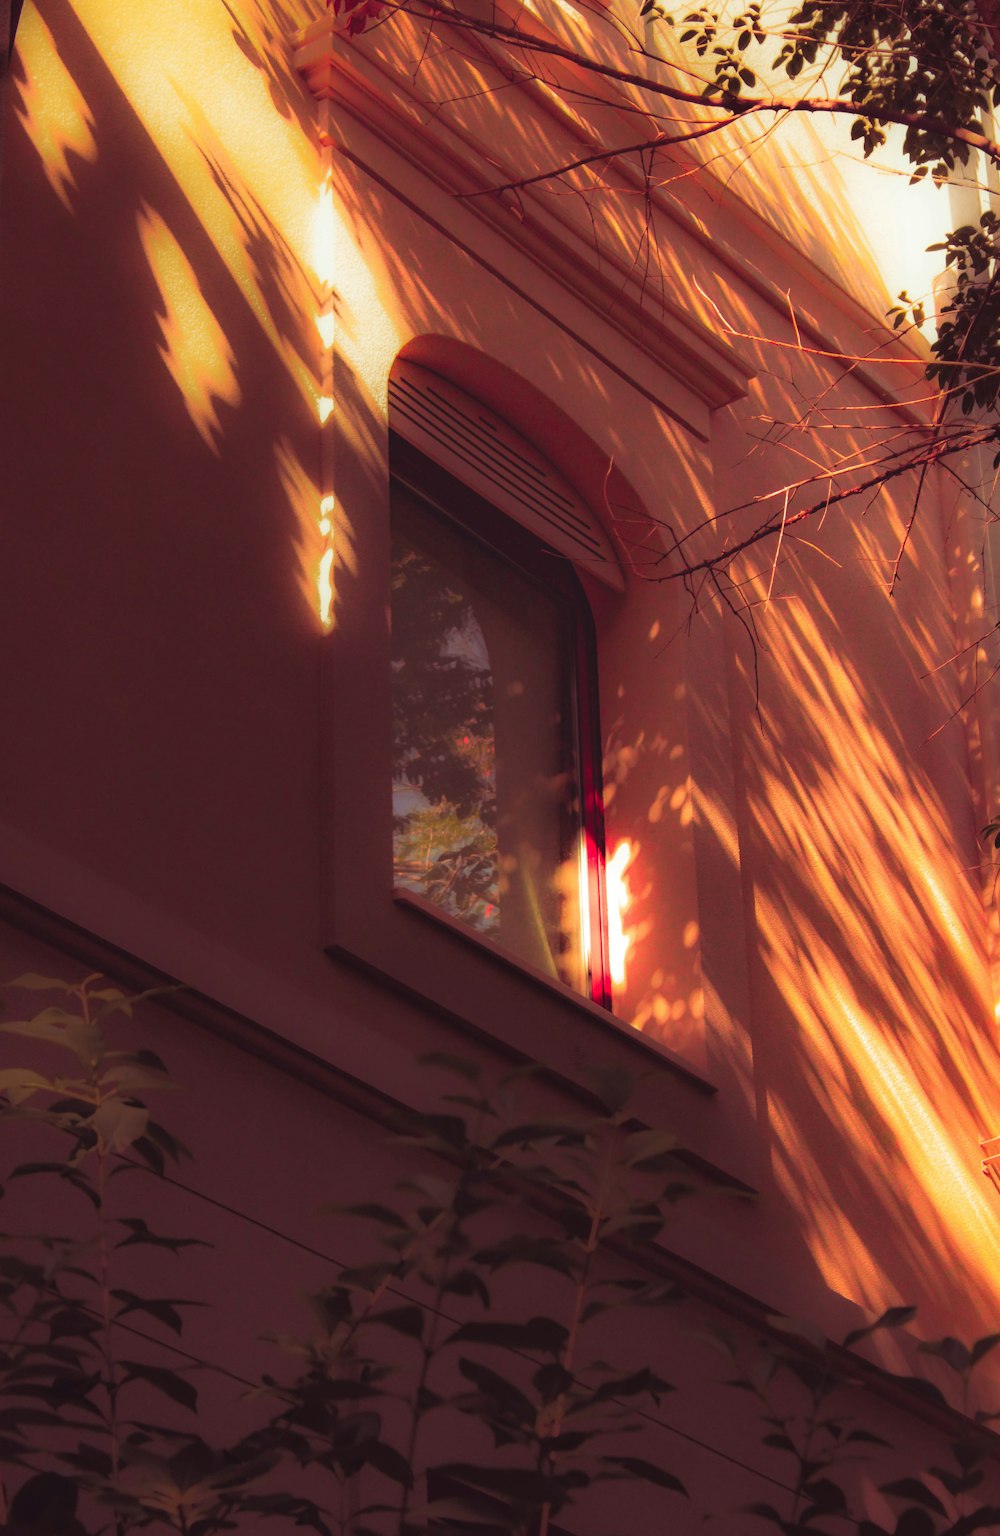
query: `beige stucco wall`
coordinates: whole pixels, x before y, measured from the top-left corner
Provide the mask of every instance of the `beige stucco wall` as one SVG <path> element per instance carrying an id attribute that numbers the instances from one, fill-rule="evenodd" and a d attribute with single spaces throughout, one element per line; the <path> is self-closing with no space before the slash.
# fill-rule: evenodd
<path id="1" fill-rule="evenodd" d="M 945 664 L 956 649 L 952 487 L 928 483 L 891 598 L 885 587 L 914 504 L 908 481 L 859 516 L 859 503 L 835 504 L 747 557 L 721 592 L 661 579 L 622 545 L 629 586 L 624 600 L 596 597 L 610 838 L 634 841 L 632 975 L 616 1025 L 537 994 L 538 1016 L 480 1016 L 479 962 L 454 949 L 451 1013 L 418 1004 L 330 954 L 330 883 L 376 904 L 388 851 L 364 840 L 385 808 L 376 772 L 357 807 L 338 800 L 359 742 L 383 744 L 386 424 L 388 370 L 403 347 L 456 378 L 542 445 L 598 510 L 610 469 L 654 525 L 671 524 L 704 550 L 717 513 L 738 537 L 769 507 L 820 504 L 837 457 L 868 454 L 873 420 L 888 434 L 921 421 L 892 403 L 923 390 L 916 358 L 872 338 L 882 296 L 924 280 L 910 261 L 925 205 L 886 180 L 869 221 L 849 165 L 818 169 L 800 140 L 794 190 L 756 153 L 736 198 L 697 176 L 657 198 L 655 259 L 645 268 L 645 213 L 625 183 L 606 201 L 525 192 L 523 209 L 456 195 L 493 184 L 484 155 L 545 157 L 571 143 L 570 127 L 532 97 L 515 121 L 490 62 L 430 53 L 414 80 L 407 32 L 335 44 L 332 101 L 318 107 L 291 67 L 289 33 L 311 16 L 278 4 L 207 5 L 72 3 L 26 7 L 7 107 L 2 246 L 6 515 L 0 521 L 7 594 L 0 610 L 8 748 L 0 755 L 2 883 L 328 1063 L 403 1100 L 431 1093 L 411 1069 L 419 1048 L 538 1052 L 572 1099 L 588 1063 L 605 1053 L 643 1073 L 642 1114 L 674 1126 L 705 1165 L 760 1190 L 753 1209 L 720 1204 L 676 1231 L 676 1246 L 706 1270 L 834 1333 L 896 1301 L 919 1303 L 918 1330 L 976 1336 L 996 1326 L 998 1203 L 979 1172 L 978 1136 L 998 1131 L 995 1044 L 962 685 Z M 275 1134 L 275 1184 L 312 1182 L 317 1155 Z M 485 91 L 428 115 L 474 67 Z M 715 1091 L 697 1089 L 641 1036 L 657 1040 Z M 233 1205 L 256 1198 L 229 1163 Z M 415 929 L 396 984 L 426 945 Z"/>

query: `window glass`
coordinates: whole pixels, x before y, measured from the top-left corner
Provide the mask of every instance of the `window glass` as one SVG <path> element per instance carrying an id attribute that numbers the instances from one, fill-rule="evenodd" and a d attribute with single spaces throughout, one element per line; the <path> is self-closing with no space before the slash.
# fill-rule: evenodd
<path id="1" fill-rule="evenodd" d="M 494 527 L 473 531 L 398 478 L 393 485 L 392 618 L 394 761 L 393 806 L 395 885 L 422 897 L 514 955 L 588 995 L 591 987 L 584 927 L 589 917 L 588 870 L 580 784 L 580 739 L 575 698 L 579 615 L 566 588 L 567 562 L 518 529 L 509 544 L 499 515 Z M 528 569 L 522 557 L 526 538 L 533 547 Z"/>

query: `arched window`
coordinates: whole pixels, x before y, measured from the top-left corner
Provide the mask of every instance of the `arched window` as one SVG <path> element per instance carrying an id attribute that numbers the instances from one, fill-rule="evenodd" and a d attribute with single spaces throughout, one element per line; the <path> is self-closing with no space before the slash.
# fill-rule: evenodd
<path id="1" fill-rule="evenodd" d="M 391 381 L 393 773 L 393 863 L 396 894 L 427 903 L 526 964 L 607 1006 L 611 1003 L 605 951 L 603 844 L 594 643 L 589 606 L 574 567 L 580 564 L 615 587 L 623 582 L 607 537 L 570 485 L 536 450 L 477 401 L 425 368 L 401 362 Z"/>

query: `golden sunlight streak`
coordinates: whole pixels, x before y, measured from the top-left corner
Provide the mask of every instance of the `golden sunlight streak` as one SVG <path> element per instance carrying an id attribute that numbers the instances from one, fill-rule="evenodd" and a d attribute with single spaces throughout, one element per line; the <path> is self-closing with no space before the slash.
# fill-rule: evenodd
<path id="1" fill-rule="evenodd" d="M 321 497 L 320 508 L 319 533 L 323 543 L 318 569 L 317 582 L 318 611 L 323 627 L 327 630 L 332 627 L 333 603 L 333 563 L 334 559 L 332 514 L 334 509 L 334 499 L 332 495 Z"/>
<path id="2" fill-rule="evenodd" d="M 581 951 L 584 965 L 592 979 L 596 962 L 592 948 L 591 918 L 590 911 L 591 868 L 589 855 L 588 836 L 585 830 L 581 830 L 578 840 L 577 881 L 577 897 L 579 917 Z"/>
<path id="3" fill-rule="evenodd" d="M 333 590 L 332 574 L 333 562 L 333 551 L 332 547 L 325 550 L 320 560 L 317 583 L 319 599 L 319 610 L 321 621 L 325 629 L 332 628 Z"/>
<path id="4" fill-rule="evenodd" d="M 69 160 L 70 153 L 92 163 L 97 157 L 97 147 L 93 132 L 93 118 L 73 78 L 62 61 L 51 33 L 34 6 L 29 5 L 24 12 L 17 35 L 17 54 L 27 78 L 18 87 L 21 100 L 16 110 L 20 122 L 42 161 L 46 177 L 62 203 L 69 209 L 69 194 L 75 183 Z"/>
<path id="5" fill-rule="evenodd" d="M 620 841 L 606 865 L 606 888 L 607 892 L 609 969 L 613 986 L 624 987 L 627 973 L 627 956 L 631 941 L 631 934 L 625 930 L 625 920 L 631 900 L 627 871 L 633 856 L 632 843 L 627 839 Z"/>
<path id="6" fill-rule="evenodd" d="M 324 521 L 330 521 L 319 487 L 288 439 L 280 438 L 275 447 L 275 462 L 278 475 L 288 504 L 294 511 L 297 528 L 296 544 L 298 557 L 298 590 L 305 599 L 309 612 L 323 621 L 323 594 L 320 585 L 320 573 L 329 534 L 323 530 Z M 331 602 L 332 598 L 332 575 L 331 571 Z M 332 538 L 329 545 L 332 552 Z"/>
<path id="7" fill-rule="evenodd" d="M 316 326 L 324 350 L 328 350 L 333 347 L 335 335 L 335 316 L 332 308 L 328 308 L 316 317 Z"/>
<path id="8" fill-rule="evenodd" d="M 315 185 L 315 149 L 293 112 L 284 118 L 275 108 L 264 72 L 233 45 L 233 18 L 226 6 L 188 6 L 179 27 L 176 8 L 147 0 L 132 0 L 128 26 L 123 26 L 120 0 L 67 0 L 76 15 L 221 259 L 277 358 L 309 406 L 315 401 L 316 383 L 288 314 L 308 315 L 311 281 L 307 252 Z M 268 250 L 267 265 L 261 267 L 258 253 Z"/>
<path id="9" fill-rule="evenodd" d="M 979 1169 L 978 1139 L 990 1125 L 996 1070 L 977 892 L 964 875 L 947 817 L 893 717 L 875 718 L 849 654 L 836 651 L 806 604 L 796 603 L 770 622 L 768 644 L 790 711 L 771 720 L 766 738 L 756 744 L 750 809 L 753 831 L 745 852 L 754 877 L 759 963 L 788 1009 L 790 1059 L 767 1083 L 775 1175 L 805 1223 L 813 1256 L 830 1286 L 877 1309 L 899 1299 L 918 1275 L 944 1310 L 950 1305 L 943 1277 L 957 1264 L 967 1277 L 966 1316 L 928 1321 L 981 1331 L 997 1300 L 996 1212 Z M 708 818 L 735 861 L 737 850 L 722 812 Z M 847 1165 L 833 1153 L 837 1144 L 859 1149 Z"/>
<path id="10" fill-rule="evenodd" d="M 313 217 L 309 241 L 310 263 L 320 285 L 319 306 L 315 321 L 320 340 L 318 414 L 320 426 L 324 427 L 332 415 L 334 407 L 333 380 L 333 349 L 336 331 L 336 315 L 333 290 L 334 256 L 336 233 L 332 148 L 328 135 L 323 135 L 324 172 Z M 332 454 L 329 433 L 321 433 L 321 489 L 319 526 L 320 550 L 316 576 L 317 609 L 324 632 L 332 629 L 334 592 L 333 579 L 334 564 L 333 521 L 335 502 L 332 492 Z"/>
<path id="11" fill-rule="evenodd" d="M 321 185 L 311 225 L 309 243 L 309 262 L 319 281 L 326 288 L 331 288 L 334 280 L 334 253 L 336 229 L 334 196 L 332 184 L 332 172 L 328 170 Z"/>
<path id="12" fill-rule="evenodd" d="M 160 351 L 171 375 L 180 390 L 191 419 L 207 445 L 217 454 L 218 415 L 216 406 L 219 401 L 235 407 L 241 402 L 241 392 L 235 373 L 233 354 L 223 330 L 203 297 L 195 272 L 173 234 L 159 215 L 144 205 L 138 214 L 138 227 L 143 249 L 157 285 L 165 313 L 159 318 L 163 342 Z"/>

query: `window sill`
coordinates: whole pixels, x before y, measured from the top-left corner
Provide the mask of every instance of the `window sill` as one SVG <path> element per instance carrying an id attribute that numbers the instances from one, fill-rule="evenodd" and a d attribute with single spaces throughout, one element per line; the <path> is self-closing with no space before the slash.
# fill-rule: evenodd
<path id="1" fill-rule="evenodd" d="M 703 1095 L 712 1096 L 718 1091 L 716 1085 L 697 1072 L 679 1056 L 658 1042 L 646 1036 L 608 1009 L 583 996 L 564 983 L 500 947 L 480 933 L 443 911 L 425 898 L 403 888 L 393 887 L 392 896 L 397 906 L 429 922 L 509 972 L 514 972 L 553 995 L 574 1009 L 584 1013 L 672 1070 Z"/>

